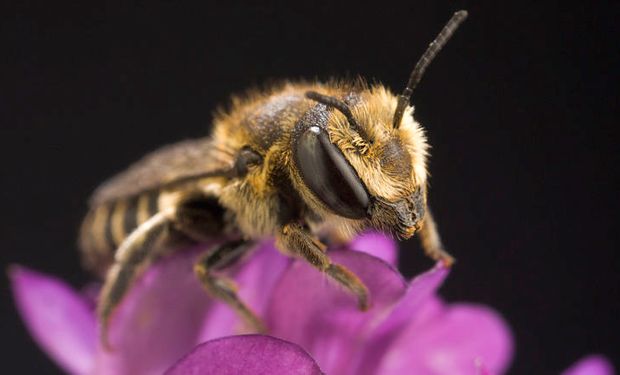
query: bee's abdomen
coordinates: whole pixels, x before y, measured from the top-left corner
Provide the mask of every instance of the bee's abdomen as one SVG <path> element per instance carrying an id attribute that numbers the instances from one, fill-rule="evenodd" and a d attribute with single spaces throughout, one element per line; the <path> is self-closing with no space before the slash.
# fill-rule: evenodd
<path id="1" fill-rule="evenodd" d="M 159 191 L 153 191 L 104 203 L 92 208 L 84 220 L 81 230 L 79 244 L 81 249 L 84 266 L 95 273 L 102 275 L 113 261 L 115 251 L 125 238 L 142 223 L 158 212 L 158 205 Z"/>

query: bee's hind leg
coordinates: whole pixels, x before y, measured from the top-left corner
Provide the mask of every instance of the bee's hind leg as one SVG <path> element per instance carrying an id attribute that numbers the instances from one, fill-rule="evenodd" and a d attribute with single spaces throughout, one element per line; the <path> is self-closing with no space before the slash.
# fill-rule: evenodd
<path id="1" fill-rule="evenodd" d="M 162 254 L 167 247 L 163 243 L 167 238 L 167 233 L 170 228 L 172 216 L 169 212 L 161 211 L 143 223 L 124 240 L 115 254 L 115 261 L 108 272 L 99 299 L 97 312 L 101 327 L 101 340 L 104 347 L 111 350 L 108 340 L 108 327 L 111 315 L 131 286 L 133 282 L 144 269 Z"/>
<path id="2" fill-rule="evenodd" d="M 194 271 L 204 288 L 212 297 L 224 302 L 230 306 L 242 319 L 254 329 L 259 332 L 265 332 L 266 330 L 262 321 L 238 296 L 236 292 L 237 288 L 234 282 L 230 279 L 217 273 L 233 264 L 251 249 L 253 243 L 247 241 L 239 240 L 240 241 L 229 242 L 219 245 L 214 249 L 201 256 L 194 266 Z"/>
<path id="3" fill-rule="evenodd" d="M 305 230 L 298 224 L 286 224 L 280 231 L 276 237 L 276 245 L 278 249 L 288 255 L 292 255 L 303 258 L 314 267 L 323 272 L 343 286 L 356 296 L 358 301 L 358 306 L 360 310 L 367 310 L 369 306 L 369 293 L 367 288 L 359 278 L 352 272 L 343 266 L 331 262 L 331 260 L 324 250 L 325 246 L 316 240 Z"/>

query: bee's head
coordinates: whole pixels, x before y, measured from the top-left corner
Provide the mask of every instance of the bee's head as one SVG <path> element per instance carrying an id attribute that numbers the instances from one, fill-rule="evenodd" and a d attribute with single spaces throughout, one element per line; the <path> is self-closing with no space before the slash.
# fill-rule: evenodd
<path id="1" fill-rule="evenodd" d="M 369 226 L 406 238 L 414 234 L 421 224 L 426 209 L 426 178 L 427 142 L 423 131 L 413 118 L 413 109 L 409 105 L 410 96 L 429 64 L 467 15 L 466 11 L 458 11 L 429 46 L 412 71 L 408 83 L 402 93 L 397 98 L 381 86 L 356 90 L 345 90 L 332 96 L 310 91 L 306 93 L 306 97 L 316 102 L 299 121 L 295 128 L 293 151 L 295 177 L 306 199 L 315 211 L 348 219 L 343 221 L 345 226 L 354 230 Z"/>
<path id="2" fill-rule="evenodd" d="M 293 156 L 297 178 L 308 202 L 313 209 L 324 216 L 333 215 L 343 218 L 342 223 L 346 223 L 354 230 L 370 226 L 406 239 L 416 231 L 424 215 L 426 203 L 426 171 L 427 145 L 423 130 L 413 119 L 411 106 L 406 109 L 398 127 L 392 126 L 398 99 L 381 86 L 346 93 L 340 98 L 309 92 L 305 96 L 317 102 L 297 124 L 293 147 Z"/>

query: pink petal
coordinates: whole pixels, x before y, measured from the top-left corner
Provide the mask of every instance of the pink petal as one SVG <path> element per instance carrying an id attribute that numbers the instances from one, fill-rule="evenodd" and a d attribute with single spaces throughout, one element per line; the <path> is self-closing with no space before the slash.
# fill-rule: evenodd
<path id="1" fill-rule="evenodd" d="M 209 245 L 180 252 L 162 260 L 150 268 L 142 278 L 136 282 L 112 318 L 109 334 L 113 352 L 102 351 L 99 357 L 98 368 L 101 373 L 125 374 L 144 373 L 160 374 L 198 344 L 209 339 L 240 333 L 252 332 L 243 323 L 230 307 L 218 301 L 214 301 L 204 290 L 194 275 L 193 266 L 197 255 L 209 249 Z M 238 285 L 240 297 L 260 314 L 265 308 L 270 291 L 289 260 L 277 252 L 267 241 L 239 265 L 226 272 Z"/>
<path id="2" fill-rule="evenodd" d="M 65 283 L 55 278 L 20 267 L 12 267 L 9 274 L 12 284 L 12 291 L 20 314 L 26 326 L 35 340 L 51 358 L 59 364 L 65 371 L 75 374 L 84 374 L 92 371 L 97 341 L 96 326 L 94 314 L 87 301 Z"/>
<path id="3" fill-rule="evenodd" d="M 474 364 L 476 369 L 476 375 L 493 375 L 495 374 L 491 374 L 486 366 L 482 361 L 481 359 L 476 359 Z"/>
<path id="4" fill-rule="evenodd" d="M 498 314 L 486 307 L 466 304 L 459 304 L 437 309 L 437 305 L 433 307 L 434 313 L 422 324 L 412 322 L 390 347 L 377 372 L 383 374 L 480 374 L 480 364 L 483 363 L 486 371 L 493 374 L 500 374 L 505 371 L 512 357 L 513 345 L 509 328 Z"/>
<path id="5" fill-rule="evenodd" d="M 192 267 L 197 253 L 195 248 L 194 251 L 184 251 L 163 259 L 154 265 L 134 284 L 113 316 L 109 329 L 109 339 L 112 351 L 100 349 L 97 368 L 99 374 L 160 374 L 193 348 L 197 343 L 199 331 L 210 304 L 210 298 L 202 289 L 194 275 Z"/>
<path id="6" fill-rule="evenodd" d="M 238 293 L 241 299 L 259 316 L 264 316 L 273 289 L 291 260 L 278 252 L 273 245 L 273 241 L 265 241 L 259 245 L 252 255 L 231 274 L 239 289 Z M 235 334 L 250 333 L 250 329 L 246 327 L 237 314 L 227 305 L 215 300 L 200 332 L 198 343 L 224 336 Z"/>
<path id="7" fill-rule="evenodd" d="M 402 298 L 376 333 L 377 335 L 402 328 L 403 326 L 417 318 L 417 315 L 421 309 L 429 300 L 434 298 L 438 289 L 442 284 L 448 275 L 450 271 L 439 261 L 434 268 L 426 272 L 419 275 L 412 280 L 403 299 Z"/>
<path id="8" fill-rule="evenodd" d="M 222 338 L 210 341 L 200 345 L 171 368 L 166 375 L 199 375 L 206 374 L 229 375 L 318 375 L 322 373 L 315 361 L 301 348 L 295 344 L 269 336 L 257 335 L 241 335 Z"/>
<path id="9" fill-rule="evenodd" d="M 441 306 L 435 296 L 436 292 L 450 272 L 439 262 L 434 268 L 414 278 L 408 287 L 405 295 L 384 318 L 373 333 L 365 349 L 360 366 L 365 372 L 370 373 L 374 372 L 391 344 L 402 332 L 409 325 L 414 324 L 421 327 L 428 321 L 436 316 L 441 310 Z"/>
<path id="10" fill-rule="evenodd" d="M 347 247 L 353 250 L 361 251 L 379 258 L 392 265 L 396 265 L 398 260 L 398 246 L 394 240 L 379 232 L 367 232 L 360 235 L 350 242 L 349 246 Z"/>
<path id="11" fill-rule="evenodd" d="M 268 313 L 268 325 L 273 335 L 298 344 L 308 351 L 328 373 L 343 374 L 354 370 L 354 362 L 374 326 L 404 294 L 406 285 L 401 276 L 390 266 L 379 259 L 360 252 L 348 251 L 335 251 L 331 253 L 333 261 L 347 267 L 362 279 L 370 291 L 371 307 L 367 312 L 357 310 L 355 298 L 334 282 L 303 261 L 297 261 L 287 270 L 276 287 Z"/>
<path id="12" fill-rule="evenodd" d="M 563 372 L 562 375 L 614 375 L 614 369 L 612 365 L 607 358 L 600 355 L 590 355 L 580 360 L 568 369 Z"/>

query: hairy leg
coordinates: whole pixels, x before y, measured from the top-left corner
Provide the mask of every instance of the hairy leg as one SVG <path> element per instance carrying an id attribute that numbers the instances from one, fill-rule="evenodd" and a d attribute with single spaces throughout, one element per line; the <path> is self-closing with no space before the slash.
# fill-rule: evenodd
<path id="1" fill-rule="evenodd" d="M 244 240 L 235 240 L 218 245 L 208 251 L 198 259 L 194 266 L 194 273 L 204 288 L 210 296 L 227 304 L 238 314 L 242 317 L 244 321 L 259 332 L 265 332 L 264 324 L 256 315 L 237 295 L 237 289 L 233 281 L 220 273 L 233 265 L 249 251 L 253 244 Z M 209 198 L 194 197 L 193 199 L 179 206 L 176 211 L 174 225 L 176 230 L 197 241 L 202 242 L 212 240 L 215 233 L 222 231 L 222 222 L 220 218 L 216 217 L 212 206 L 208 204 Z"/>
<path id="2" fill-rule="evenodd" d="M 424 217 L 424 221 L 418 235 L 422 246 L 426 254 L 433 259 L 441 261 L 448 267 L 454 263 L 455 259 L 445 250 L 438 233 L 437 226 L 431 213 L 428 209 Z"/>
<path id="3" fill-rule="evenodd" d="M 276 247 L 287 255 L 293 255 L 304 259 L 313 266 L 333 279 L 343 286 L 356 296 L 358 300 L 358 307 L 362 310 L 368 309 L 369 305 L 369 294 L 368 290 L 361 280 L 353 273 L 346 268 L 340 265 L 332 263 L 329 257 L 324 251 L 325 246 L 316 240 L 305 230 L 299 224 L 286 224 L 276 236 Z"/>
<path id="4" fill-rule="evenodd" d="M 109 349 L 108 334 L 108 328 L 111 315 L 138 276 L 156 259 L 161 255 L 165 248 L 162 244 L 165 239 L 171 220 L 170 212 L 159 212 L 141 225 L 122 242 L 115 255 L 115 262 L 108 272 L 100 296 L 97 313 L 101 324 L 101 339 L 104 346 Z"/>
<path id="5" fill-rule="evenodd" d="M 222 301 L 229 305 L 245 322 L 259 332 L 265 332 L 266 330 L 263 323 L 251 309 L 237 295 L 237 288 L 232 280 L 218 273 L 232 265 L 246 254 L 253 244 L 246 241 L 236 241 L 219 245 L 214 249 L 201 256 L 194 266 L 194 272 L 204 288 L 212 297 Z"/>

